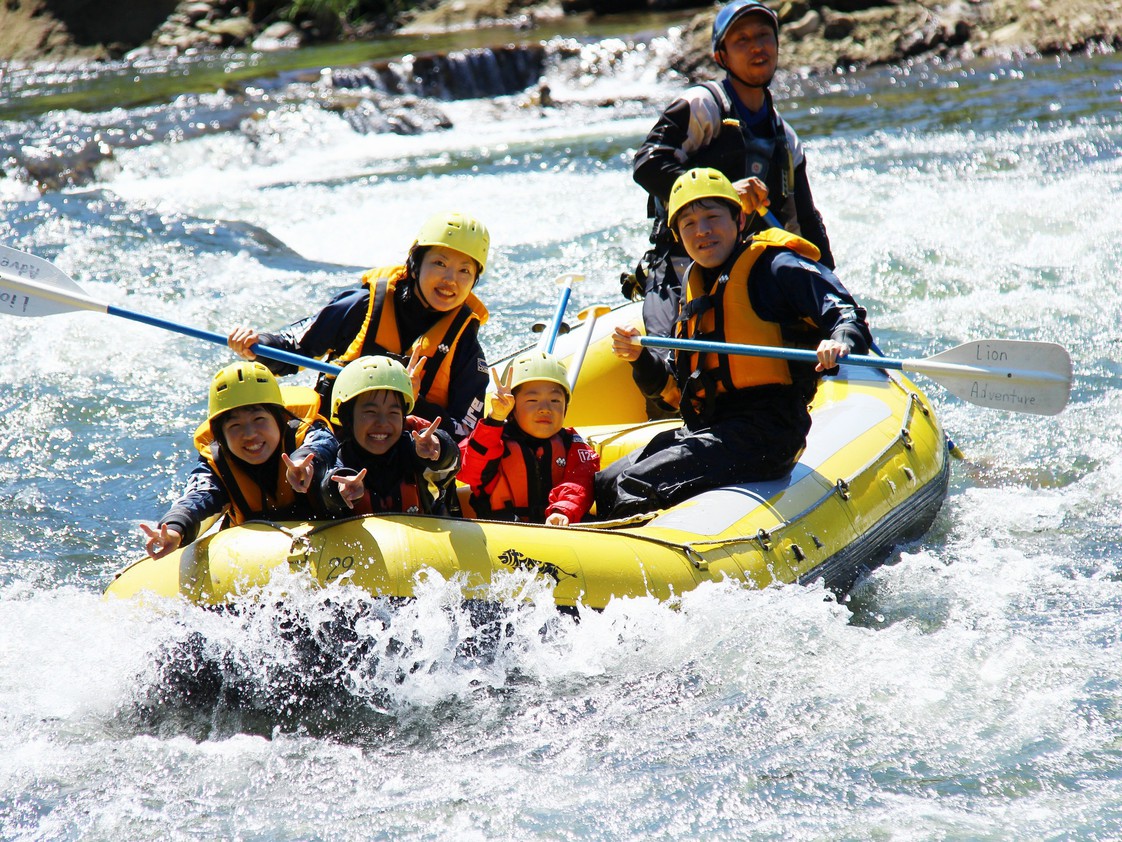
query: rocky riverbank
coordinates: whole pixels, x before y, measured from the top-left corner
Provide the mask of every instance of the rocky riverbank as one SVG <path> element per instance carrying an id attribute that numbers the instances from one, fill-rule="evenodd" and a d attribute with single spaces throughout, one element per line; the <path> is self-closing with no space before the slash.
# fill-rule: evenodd
<path id="1" fill-rule="evenodd" d="M 1114 3 L 1102 0 L 1066 0 L 1062 4 L 1035 0 L 953 0 L 942 2 L 900 0 L 789 0 L 778 6 L 781 19 L 781 65 L 787 69 L 813 73 L 897 63 L 916 57 L 942 55 L 1054 54 L 1097 49 L 1115 49 L 1122 46 L 1122 20 Z M 693 78 L 714 73 L 710 52 L 711 12 L 696 15 L 688 29 L 685 48 L 673 67 Z"/>
<path id="2" fill-rule="evenodd" d="M 535 4 L 522 0 L 445 0 L 399 20 L 374 22 L 363 28 L 348 28 L 337 21 L 305 20 L 297 24 L 277 18 L 276 3 L 248 0 L 158 0 L 140 4 L 124 4 L 108 0 L 25 0 L 0 6 L 0 60 L 32 61 L 75 57 L 90 60 L 122 56 L 137 48 L 175 53 L 238 46 L 265 49 L 290 48 L 339 37 L 358 38 L 391 30 L 419 32 L 486 26 L 527 29 L 564 15 L 595 16 L 597 9 L 622 6 L 589 0 L 549 0 Z M 898 62 L 917 56 L 947 54 L 980 55 L 1016 52 L 1045 54 L 1122 47 L 1122 20 L 1115 0 L 902 0 L 776 0 L 782 20 L 782 63 L 787 69 L 820 72 Z M 712 73 L 708 40 L 713 11 L 706 3 L 687 26 L 684 50 L 676 59 L 673 68 L 694 77 Z M 667 8 L 668 0 L 645 0 L 649 7 Z M 679 0 L 676 7 L 700 5 Z M 622 5 L 642 6 L 642 1 Z"/>

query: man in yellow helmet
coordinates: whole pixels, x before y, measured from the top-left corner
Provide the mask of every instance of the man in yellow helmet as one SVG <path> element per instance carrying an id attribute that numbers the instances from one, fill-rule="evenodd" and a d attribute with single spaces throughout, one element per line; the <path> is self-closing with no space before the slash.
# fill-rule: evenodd
<path id="1" fill-rule="evenodd" d="M 777 228 L 744 237 L 746 220 L 737 190 L 725 175 L 711 168 L 689 170 L 675 181 L 668 200 L 668 222 L 693 262 L 688 269 L 676 325 L 678 338 L 770 346 L 812 347 L 817 351 L 817 365 L 757 357 L 680 351 L 668 359 L 635 345 L 636 327 L 617 327 L 612 341 L 615 354 L 631 363 L 636 382 L 647 396 L 681 412 L 686 426 L 657 435 L 644 449 L 609 466 L 596 477 L 597 512 L 600 516 L 624 517 L 669 506 L 711 487 L 780 478 L 791 471 L 804 447 L 811 422 L 808 407 L 822 373 L 831 371 L 846 353 L 864 353 L 872 342 L 864 312 L 829 268 L 818 262 L 818 249 L 806 240 Z"/>
<path id="2" fill-rule="evenodd" d="M 652 248 L 641 260 L 634 276 L 625 275 L 625 296 L 644 295 L 644 317 L 648 334 L 670 335 L 683 273 L 688 259 L 666 225 L 666 205 L 674 180 L 691 168 L 712 167 L 724 173 L 736 187 L 748 214 L 750 230 L 760 230 L 768 225 L 753 211 L 765 204 L 786 230 L 799 235 L 819 248 L 820 262 L 832 270 L 835 264 L 825 226 L 812 198 L 803 148 L 795 131 L 776 112 L 769 87 L 778 65 L 779 19 L 775 11 L 760 0 L 733 0 L 720 8 L 713 23 L 711 45 L 714 62 L 727 73 L 722 82 L 704 82 L 689 88 L 666 108 L 634 157 L 633 178 L 648 194 L 648 214 L 654 221 L 651 236 Z"/>
<path id="3" fill-rule="evenodd" d="M 361 285 L 336 295 L 317 315 L 301 320 L 276 333 L 260 333 L 249 326 L 237 326 L 228 336 L 228 345 L 245 359 L 257 359 L 250 348 L 257 343 L 312 357 L 323 357 L 341 366 L 362 356 L 388 355 L 407 365 L 415 396 L 414 414 L 430 421 L 442 418 L 442 426 L 457 442 L 471 432 L 482 411 L 489 370 L 476 333 L 489 314 L 472 289 L 486 266 L 490 239 L 487 229 L 476 219 L 458 212 L 441 212 L 428 219 L 421 228 L 403 265 L 372 269 L 363 275 Z M 316 387 L 326 407 L 330 405 L 332 378 L 322 374 Z M 262 360 L 276 375 L 295 373 L 297 367 L 269 360 Z"/>

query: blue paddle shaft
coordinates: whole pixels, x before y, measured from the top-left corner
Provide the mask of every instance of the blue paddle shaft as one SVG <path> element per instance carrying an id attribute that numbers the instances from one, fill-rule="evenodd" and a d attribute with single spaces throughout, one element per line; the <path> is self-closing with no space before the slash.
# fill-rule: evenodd
<path id="1" fill-rule="evenodd" d="M 736 354 L 814 363 L 819 362 L 815 351 L 801 349 L 677 339 L 657 336 L 638 336 L 639 344 L 645 347 L 655 347 L 696 352 L 726 354 Z M 838 360 L 839 364 L 861 366 L 872 368 L 902 370 L 904 361 L 882 357 L 850 354 Z"/>
<path id="2" fill-rule="evenodd" d="M 217 333 L 180 324 L 160 318 L 116 307 L 112 305 L 106 305 L 105 312 L 110 315 L 121 317 L 159 328 L 165 329 L 195 338 L 221 345 L 227 345 L 227 338 Z M 251 346 L 251 350 L 257 355 L 292 365 L 311 369 L 332 375 L 338 375 L 342 370 L 339 366 L 257 343 Z"/>
<path id="3" fill-rule="evenodd" d="M 571 284 L 567 284 L 563 289 L 561 297 L 551 325 L 549 327 L 545 349 L 546 353 L 552 353 L 559 333 L 562 321 L 572 290 Z"/>

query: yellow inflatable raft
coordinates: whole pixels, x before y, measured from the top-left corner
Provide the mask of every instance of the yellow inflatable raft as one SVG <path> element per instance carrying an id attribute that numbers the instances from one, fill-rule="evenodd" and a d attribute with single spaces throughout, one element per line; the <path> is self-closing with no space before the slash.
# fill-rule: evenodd
<path id="1" fill-rule="evenodd" d="M 148 593 L 210 605 L 225 603 L 266 583 L 276 570 L 302 571 L 324 585 L 342 582 L 378 596 L 409 597 L 423 570 L 460 581 L 465 599 L 489 600 L 493 580 L 505 571 L 532 571 L 551 583 L 557 605 L 601 608 L 614 598 L 650 595 L 665 600 L 708 581 L 730 578 L 749 587 L 819 580 L 835 590 L 847 589 L 861 572 L 882 563 L 896 545 L 919 536 L 929 527 L 946 494 L 949 470 L 946 441 L 927 397 L 905 377 L 872 369 L 842 368 L 843 376 L 823 380 L 811 410 L 814 421 L 805 453 L 789 478 L 713 489 L 646 519 L 565 528 L 424 516 L 378 515 L 318 523 L 255 522 L 213 533 L 162 559 L 144 558 L 119 573 L 106 591 L 109 596 L 132 598 Z M 652 435 L 679 422 L 647 422 L 645 404 L 631 380 L 629 367 L 611 355 L 610 335 L 616 323 L 642 325 L 638 305 L 628 305 L 592 318 L 558 341 L 555 351 L 565 358 L 584 357 L 567 422 L 577 427 L 600 453 L 604 465 L 648 441 Z"/>

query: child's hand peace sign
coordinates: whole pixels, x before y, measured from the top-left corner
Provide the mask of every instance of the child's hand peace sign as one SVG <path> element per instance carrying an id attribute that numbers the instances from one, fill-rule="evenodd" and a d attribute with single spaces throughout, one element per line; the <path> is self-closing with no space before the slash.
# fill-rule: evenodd
<path id="1" fill-rule="evenodd" d="M 339 494 L 348 508 L 354 508 L 354 503 L 363 497 L 365 490 L 363 481 L 366 474 L 365 468 L 355 474 L 344 474 L 336 473 L 330 478 L 339 485 Z"/>
<path id="2" fill-rule="evenodd" d="M 182 536 L 178 530 L 171 529 L 165 524 L 159 525 L 156 530 L 146 524 L 141 523 L 140 528 L 146 536 L 146 550 L 151 557 L 155 559 L 161 558 L 178 548 L 182 540 Z"/>
<path id="3" fill-rule="evenodd" d="M 414 443 L 417 455 L 423 459 L 434 462 L 440 459 L 441 451 L 441 441 L 434 433 L 439 427 L 442 419 L 438 417 L 425 429 L 414 435 Z"/>
<path id="4" fill-rule="evenodd" d="M 406 372 L 410 375 L 414 399 L 419 401 L 420 395 L 420 389 L 424 374 L 424 370 L 428 357 L 421 355 L 420 347 L 415 345 L 412 349 L 408 363 L 406 366 Z"/>
<path id="5" fill-rule="evenodd" d="M 281 456 L 286 468 L 286 477 L 293 489 L 299 493 L 307 492 L 311 485 L 314 475 L 314 454 L 309 453 L 299 462 L 294 462 L 287 453 L 282 452 Z"/>
<path id="6" fill-rule="evenodd" d="M 514 408 L 515 400 L 510 385 L 513 374 L 513 369 L 508 367 L 501 381 L 495 369 L 491 369 L 492 376 L 495 388 L 492 398 L 490 412 L 490 418 L 497 422 L 505 421 Z"/>

